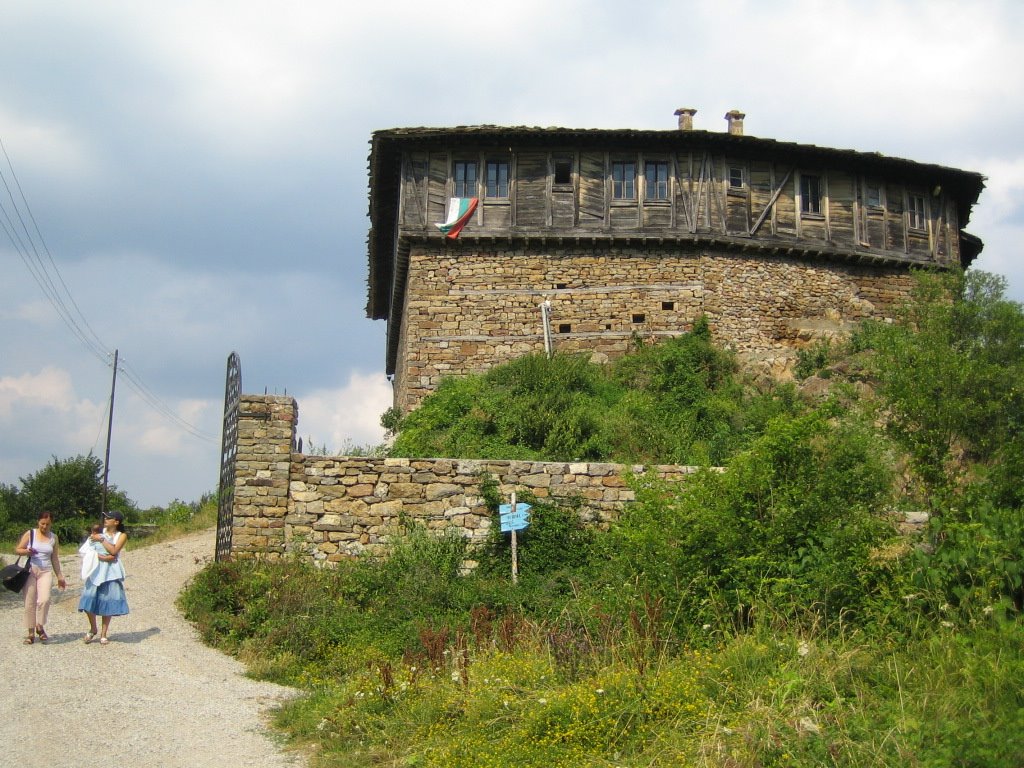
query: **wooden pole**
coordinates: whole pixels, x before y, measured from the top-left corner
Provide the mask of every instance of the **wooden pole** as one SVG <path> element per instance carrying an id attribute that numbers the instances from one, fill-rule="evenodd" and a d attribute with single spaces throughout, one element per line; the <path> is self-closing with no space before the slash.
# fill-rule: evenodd
<path id="1" fill-rule="evenodd" d="M 102 496 L 101 509 L 101 514 L 105 514 L 107 510 L 108 490 L 109 460 L 112 426 L 115 390 L 116 384 L 116 376 L 118 365 L 118 350 L 115 349 L 113 365 L 113 370 L 108 420 L 108 430 L 107 434 L 104 467 Z"/>

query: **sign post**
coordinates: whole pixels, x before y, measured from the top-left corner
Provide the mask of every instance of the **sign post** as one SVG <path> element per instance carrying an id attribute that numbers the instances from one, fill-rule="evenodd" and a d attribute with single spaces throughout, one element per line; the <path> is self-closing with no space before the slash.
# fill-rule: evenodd
<path id="1" fill-rule="evenodd" d="M 512 580 L 515 585 L 518 581 L 518 559 L 517 536 L 517 528 L 511 529 L 511 545 L 512 567 Z M 511 506 L 512 510 L 516 510 L 516 495 L 514 491 L 511 495 Z"/>
<path id="2" fill-rule="evenodd" d="M 499 504 L 500 528 L 501 532 L 511 532 L 512 576 L 513 583 L 518 583 L 518 548 L 517 531 L 524 529 L 529 525 L 529 511 L 532 507 L 525 503 L 517 504 L 516 495 L 513 491 L 511 498 L 511 504 Z"/>

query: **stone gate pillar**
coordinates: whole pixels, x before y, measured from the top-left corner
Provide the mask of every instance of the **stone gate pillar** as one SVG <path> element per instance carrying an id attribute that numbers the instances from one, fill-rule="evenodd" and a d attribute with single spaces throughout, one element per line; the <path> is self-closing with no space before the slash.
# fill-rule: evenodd
<path id="1" fill-rule="evenodd" d="M 295 399 L 285 396 L 251 395 L 242 394 L 240 399 L 231 550 L 233 558 L 279 559 L 285 552 L 285 518 L 288 510 L 291 455 L 298 419 L 298 408 Z"/>

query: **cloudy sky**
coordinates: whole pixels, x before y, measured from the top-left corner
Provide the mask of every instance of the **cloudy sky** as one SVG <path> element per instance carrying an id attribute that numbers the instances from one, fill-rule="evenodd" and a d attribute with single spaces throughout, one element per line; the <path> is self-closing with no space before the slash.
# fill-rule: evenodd
<path id="1" fill-rule="evenodd" d="M 334 449 L 380 442 L 379 417 L 392 397 L 384 373 L 384 323 L 365 320 L 368 140 L 377 128 L 484 124 L 610 128 L 673 129 L 676 107 L 696 107 L 696 129 L 725 130 L 724 112 L 740 108 L 749 135 L 867 151 L 982 172 L 989 182 L 968 228 L 987 243 L 977 267 L 1007 277 L 1011 298 L 1024 301 L 1024 261 L 1017 246 L 1024 227 L 1024 4 L 1016 0 L 752 1 L 482 0 L 456 8 L 417 0 L 377 0 L 368 3 L 234 1 L 0 0 L 0 172 L 0 199 L 0 482 L 12 484 L 57 457 L 104 453 L 113 349 L 120 355 L 109 478 L 142 506 L 194 499 L 217 484 L 226 355 L 240 353 L 244 391 L 294 394 L 300 405 L 299 435 Z M 74 321 L 64 321 L 47 294 L 58 295 Z"/>

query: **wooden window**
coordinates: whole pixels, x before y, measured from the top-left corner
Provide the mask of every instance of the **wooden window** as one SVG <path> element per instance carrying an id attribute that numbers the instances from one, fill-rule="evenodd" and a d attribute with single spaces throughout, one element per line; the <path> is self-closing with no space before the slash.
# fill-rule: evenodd
<path id="1" fill-rule="evenodd" d="M 674 301 L 662 301 L 661 306 L 662 310 L 674 310 Z"/>
<path id="2" fill-rule="evenodd" d="M 728 184 L 729 190 L 738 192 L 744 190 L 745 180 L 745 175 L 744 168 L 740 166 L 730 166 L 728 170 Z"/>
<path id="3" fill-rule="evenodd" d="M 880 207 L 883 205 L 882 196 L 882 185 L 876 182 L 865 182 L 864 200 L 866 205 L 870 207 Z"/>
<path id="4" fill-rule="evenodd" d="M 477 185 L 477 163 L 474 161 L 455 161 L 454 166 L 454 197 L 464 198 L 478 196 Z"/>
<path id="5" fill-rule="evenodd" d="M 637 324 L 644 323 L 646 319 L 645 314 L 641 313 L 633 313 L 632 316 L 632 323 Z"/>
<path id="6" fill-rule="evenodd" d="M 645 164 L 645 200 L 668 200 L 668 163 L 665 161 L 647 161 Z"/>
<path id="7" fill-rule="evenodd" d="M 922 195 L 910 194 L 908 197 L 907 211 L 908 215 L 908 223 L 910 228 L 922 230 L 926 227 L 925 223 L 926 219 L 925 210 L 925 200 Z"/>
<path id="8" fill-rule="evenodd" d="M 612 198 L 616 200 L 636 200 L 636 163 L 632 161 L 612 161 Z"/>
<path id="9" fill-rule="evenodd" d="M 555 158 L 553 161 L 553 185 L 572 185 L 572 176 L 573 162 L 571 158 Z"/>
<path id="10" fill-rule="evenodd" d="M 802 214 L 820 215 L 822 213 L 821 204 L 821 178 L 819 175 L 807 174 L 801 174 L 800 179 L 801 211 Z"/>
<path id="11" fill-rule="evenodd" d="M 488 160 L 486 164 L 486 198 L 509 198 L 509 162 L 506 160 Z"/>

